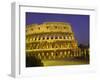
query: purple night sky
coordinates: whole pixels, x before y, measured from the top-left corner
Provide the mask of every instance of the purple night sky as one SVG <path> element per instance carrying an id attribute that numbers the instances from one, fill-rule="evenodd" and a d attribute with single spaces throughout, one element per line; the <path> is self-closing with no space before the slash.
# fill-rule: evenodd
<path id="1" fill-rule="evenodd" d="M 26 25 L 35 23 L 36 24 L 40 24 L 44 22 L 67 22 L 71 24 L 72 26 L 72 30 L 73 30 L 75 34 L 75 38 L 77 39 L 79 44 L 84 44 L 88 45 L 89 43 L 89 15 L 82 15 L 76 14 L 78 15 L 74 14 L 60 14 L 56 13 L 58 14 L 48 13 L 40 13 L 26 12 Z"/>

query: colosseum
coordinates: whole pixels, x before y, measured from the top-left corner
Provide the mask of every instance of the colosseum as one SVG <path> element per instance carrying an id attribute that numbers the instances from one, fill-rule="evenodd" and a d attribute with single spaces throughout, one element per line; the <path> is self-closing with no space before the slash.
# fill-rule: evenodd
<path id="1" fill-rule="evenodd" d="M 78 47 L 78 43 L 76 39 L 70 23 L 60 22 L 45 22 L 41 24 L 31 24 L 26 26 L 26 56 L 35 56 L 35 58 L 42 60 L 53 60 L 62 59 L 71 58 L 83 56 L 82 55 L 80 52 L 80 49 Z"/>

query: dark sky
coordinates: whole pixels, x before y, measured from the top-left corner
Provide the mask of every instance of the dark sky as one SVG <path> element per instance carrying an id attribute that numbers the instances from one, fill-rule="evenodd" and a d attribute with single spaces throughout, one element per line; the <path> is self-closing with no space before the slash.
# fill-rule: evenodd
<path id="1" fill-rule="evenodd" d="M 26 25 L 36 23 L 36 24 L 40 24 L 44 22 L 67 22 L 71 24 L 72 26 L 72 30 L 73 30 L 75 34 L 75 38 L 77 39 L 79 44 L 87 44 L 85 45 L 89 44 L 89 15 L 81 15 L 77 14 L 79 15 L 71 14 L 57 14 L 53 13 L 55 14 L 51 13 L 35 13 L 31 12 L 33 13 L 30 12 L 26 12 Z"/>

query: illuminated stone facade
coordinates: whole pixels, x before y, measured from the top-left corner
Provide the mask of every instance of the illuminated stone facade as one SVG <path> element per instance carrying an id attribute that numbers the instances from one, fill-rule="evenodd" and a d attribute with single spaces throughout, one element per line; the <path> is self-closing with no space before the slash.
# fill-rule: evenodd
<path id="1" fill-rule="evenodd" d="M 35 24 L 27 25 L 26 28 L 26 55 L 29 56 L 35 56 L 40 59 L 42 60 L 49 59 L 60 59 L 73 57 L 80 56 L 82 55 L 79 53 L 80 49 L 78 48 L 78 44 L 75 38 L 74 33 L 72 30 L 71 25 L 69 23 L 59 22 L 45 22 L 42 24 Z"/>

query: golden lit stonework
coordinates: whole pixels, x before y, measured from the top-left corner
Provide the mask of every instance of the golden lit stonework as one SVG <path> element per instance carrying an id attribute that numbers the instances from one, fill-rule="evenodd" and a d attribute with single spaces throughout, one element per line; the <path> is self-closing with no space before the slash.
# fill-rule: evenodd
<path id="1" fill-rule="evenodd" d="M 71 25 L 69 23 L 59 22 L 46 22 L 42 24 L 35 24 L 27 25 L 26 30 L 26 55 L 28 56 L 32 56 L 32 55 L 37 57 L 38 58 L 42 60 L 47 59 L 61 59 L 65 58 L 70 57 L 80 56 L 82 54 L 79 54 L 78 50 L 79 52 L 78 44 L 75 38 L 74 33 L 72 30 Z"/>

